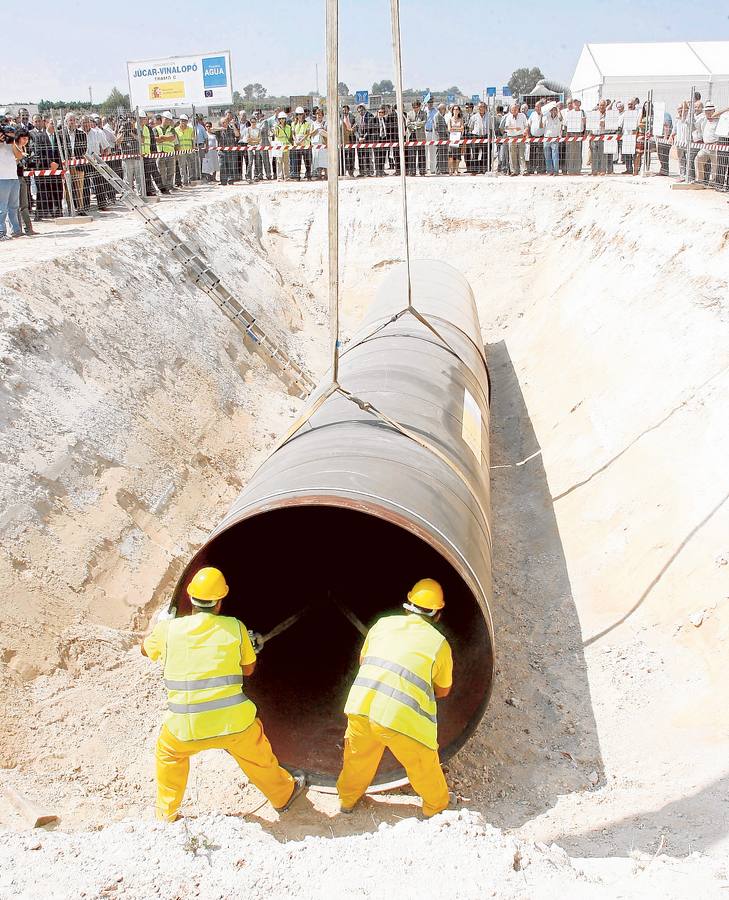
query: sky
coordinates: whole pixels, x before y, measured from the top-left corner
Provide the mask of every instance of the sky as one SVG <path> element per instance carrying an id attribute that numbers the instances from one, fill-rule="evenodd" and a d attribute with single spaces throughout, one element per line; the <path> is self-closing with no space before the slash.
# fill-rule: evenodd
<path id="1" fill-rule="evenodd" d="M 49 99 L 86 99 L 91 86 L 94 103 L 104 100 L 114 86 L 128 93 L 126 62 L 230 49 L 235 90 L 259 81 L 272 94 L 303 94 L 316 89 L 316 65 L 321 93 L 325 93 L 324 2 L 242 2 L 231 0 L 177 0 L 173 3 L 125 0 L 123 4 L 78 0 L 65 11 L 45 0 L 38 0 L 30 12 L 25 4 L 7 3 L 1 17 L 4 35 L 45 35 L 39 42 L 16 39 L 4 41 L 0 65 L 0 103 Z M 584 0 L 565 0 L 557 5 L 525 0 L 487 5 L 476 0 L 401 0 L 401 19 L 404 87 L 440 90 L 455 84 L 467 95 L 505 84 L 515 68 L 539 66 L 547 77 L 569 83 L 584 42 L 716 40 L 729 40 L 729 18 L 726 5 L 715 0 Z M 371 88 L 372 82 L 393 77 L 388 0 L 340 0 L 340 79 L 352 90 Z"/>

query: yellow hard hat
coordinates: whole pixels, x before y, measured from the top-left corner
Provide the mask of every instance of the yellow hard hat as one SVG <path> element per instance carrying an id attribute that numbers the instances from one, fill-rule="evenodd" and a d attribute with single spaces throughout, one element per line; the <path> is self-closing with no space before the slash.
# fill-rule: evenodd
<path id="1" fill-rule="evenodd" d="M 441 609 L 445 606 L 443 591 L 441 585 L 433 579 L 426 578 L 418 581 L 408 594 L 408 601 L 414 605 L 422 608 L 436 611 Z"/>
<path id="2" fill-rule="evenodd" d="M 187 592 L 194 604 L 196 600 L 206 605 L 212 605 L 227 596 L 229 589 L 223 574 L 219 569 L 212 567 L 205 567 L 197 571 L 187 587 Z"/>

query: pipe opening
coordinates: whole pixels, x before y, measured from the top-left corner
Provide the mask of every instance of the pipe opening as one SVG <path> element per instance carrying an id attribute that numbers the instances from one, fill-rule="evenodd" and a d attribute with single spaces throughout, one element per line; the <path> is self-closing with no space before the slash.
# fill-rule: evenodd
<path id="1" fill-rule="evenodd" d="M 439 738 L 442 760 L 456 752 L 479 722 L 488 700 L 492 675 L 492 649 L 487 627 L 476 599 L 454 567 L 427 542 L 401 526 L 362 511 L 338 506 L 303 505 L 280 507 L 239 521 L 213 538 L 193 557 L 177 587 L 178 616 L 191 610 L 184 588 L 200 566 L 212 565 L 222 569 L 231 589 L 220 612 L 239 618 L 248 628 L 265 634 L 288 617 L 308 607 L 308 612 L 286 631 L 268 641 L 258 659 L 256 672 L 243 689 L 257 703 L 266 732 L 281 763 L 306 770 L 314 784 L 331 786 L 340 771 L 346 718 L 342 712 L 348 690 L 356 674 L 363 637 L 331 600 L 339 599 L 368 627 L 384 614 L 399 611 L 408 591 L 420 577 L 434 577 L 443 585 L 447 605 L 439 627 L 452 645 L 454 660 L 454 686 L 450 696 L 438 704 Z M 387 752 L 373 784 L 386 784 L 402 778 L 404 773 Z"/>

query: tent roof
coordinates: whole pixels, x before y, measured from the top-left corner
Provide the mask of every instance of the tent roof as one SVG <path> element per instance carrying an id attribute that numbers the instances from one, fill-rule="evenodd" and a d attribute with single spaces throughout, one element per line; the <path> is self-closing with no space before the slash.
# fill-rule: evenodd
<path id="1" fill-rule="evenodd" d="M 729 41 L 723 42 L 679 42 L 587 44 L 583 48 L 581 60 L 587 55 L 602 79 L 612 77 L 643 77 L 655 79 L 684 77 L 689 78 L 694 77 L 700 81 L 709 81 L 713 75 L 726 75 L 729 70 Z"/>
<path id="2" fill-rule="evenodd" d="M 526 96 L 554 96 L 559 92 L 552 91 L 540 80 L 530 92 L 527 92 Z"/>

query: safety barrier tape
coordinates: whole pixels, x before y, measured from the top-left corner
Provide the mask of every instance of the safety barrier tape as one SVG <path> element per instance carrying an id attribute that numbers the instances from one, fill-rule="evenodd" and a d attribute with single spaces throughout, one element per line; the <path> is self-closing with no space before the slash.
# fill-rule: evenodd
<path id="1" fill-rule="evenodd" d="M 454 146 L 481 144 L 540 143 L 561 143 L 582 141 L 586 142 L 620 140 L 622 136 L 615 133 L 600 135 L 581 135 L 557 137 L 531 137 L 527 136 L 490 138 L 467 138 L 452 141 L 449 139 L 404 141 L 405 147 L 422 146 Z M 247 150 L 298 149 L 292 145 L 278 143 L 265 145 L 260 144 L 254 145 L 241 144 L 229 146 L 218 146 L 217 150 L 226 152 Z M 382 141 L 375 142 L 359 142 L 340 145 L 344 149 L 375 149 L 394 148 L 399 146 L 398 142 Z M 313 144 L 308 148 L 299 149 L 325 149 L 327 144 Z"/>
<path id="2" fill-rule="evenodd" d="M 55 170 L 47 169 L 26 170 L 24 173 L 25 177 L 36 176 L 62 175 L 65 169 L 89 164 L 87 158 L 69 158 L 62 164 L 58 166 Z M 142 158 L 140 154 L 130 153 L 117 153 L 108 155 L 101 155 L 104 162 L 124 160 L 127 159 L 138 159 Z M 197 154 L 198 150 L 192 150 L 178 151 L 169 153 L 157 152 L 149 154 L 143 158 L 152 158 L 177 157 L 181 155 Z"/>
<path id="3" fill-rule="evenodd" d="M 665 138 L 660 138 L 656 137 L 655 139 L 656 143 L 666 144 L 677 147 L 679 149 L 686 149 L 690 146 L 691 149 L 699 149 L 703 148 L 713 150 L 718 150 L 729 151 L 729 143 L 714 142 L 708 143 L 691 141 L 689 145 L 684 141 L 671 141 Z"/>
<path id="4" fill-rule="evenodd" d="M 434 146 L 450 146 L 455 147 L 464 145 L 493 144 L 499 145 L 517 143 L 563 143 L 605 141 L 620 141 L 625 137 L 637 135 L 621 135 L 613 133 L 600 135 L 570 135 L 559 137 L 532 137 L 528 136 L 489 138 L 467 138 L 456 141 L 445 139 L 422 141 L 405 141 L 405 147 Z M 214 148 L 224 152 L 241 152 L 251 150 L 264 150 L 297 149 L 289 145 L 276 143 L 248 145 L 242 144 Z M 25 170 L 25 177 L 36 176 L 62 175 L 66 168 L 89 164 L 85 158 L 74 158 L 66 161 L 65 166 L 60 166 L 56 169 Z M 390 149 L 398 147 L 398 142 L 366 142 L 348 143 L 341 146 L 345 149 Z M 144 158 L 155 159 L 169 157 L 176 157 L 183 154 L 197 154 L 199 149 L 170 152 L 157 152 L 149 154 Z M 705 149 L 729 150 L 729 144 L 692 142 L 691 149 Z M 113 154 L 103 157 L 104 161 L 110 161 L 141 158 L 139 154 Z M 650 134 L 646 137 L 659 143 L 671 143 L 665 139 L 655 137 Z M 309 149 L 326 149 L 326 144 L 312 144 Z M 676 142 L 675 146 L 685 149 L 687 145 Z"/>

